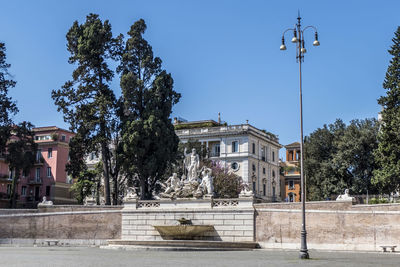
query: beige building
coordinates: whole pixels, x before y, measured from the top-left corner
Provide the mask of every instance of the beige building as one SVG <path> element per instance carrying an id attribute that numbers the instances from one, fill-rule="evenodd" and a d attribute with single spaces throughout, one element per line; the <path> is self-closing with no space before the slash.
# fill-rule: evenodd
<path id="1" fill-rule="evenodd" d="M 205 121 L 183 122 L 175 121 L 176 133 L 183 143 L 193 140 L 201 142 L 207 149 L 210 160 L 220 161 L 221 165 L 233 172 L 242 177 L 243 181 L 249 185 L 257 197 L 270 201 L 281 201 L 281 195 L 279 169 L 279 150 L 281 146 L 278 139 L 275 135 L 259 129 L 249 124 L 233 125 L 226 125 L 210 120 Z"/>

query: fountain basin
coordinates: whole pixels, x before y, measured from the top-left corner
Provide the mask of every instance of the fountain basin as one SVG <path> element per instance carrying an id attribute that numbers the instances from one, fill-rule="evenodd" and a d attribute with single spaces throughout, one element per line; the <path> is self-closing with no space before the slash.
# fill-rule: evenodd
<path id="1" fill-rule="evenodd" d="M 160 233 L 161 237 L 165 240 L 194 240 L 196 236 L 197 237 L 204 237 L 205 232 L 210 232 L 214 231 L 214 227 L 211 225 L 167 225 L 169 226 L 164 225 L 162 226 L 154 226 L 155 229 Z"/>

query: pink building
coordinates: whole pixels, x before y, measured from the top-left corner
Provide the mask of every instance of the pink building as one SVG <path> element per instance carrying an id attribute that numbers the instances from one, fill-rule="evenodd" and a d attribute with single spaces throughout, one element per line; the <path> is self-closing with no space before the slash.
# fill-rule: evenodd
<path id="1" fill-rule="evenodd" d="M 35 141 L 38 145 L 38 151 L 36 157 L 36 163 L 29 173 L 22 173 L 18 182 L 17 191 L 18 196 L 17 203 L 17 207 L 34 207 L 46 196 L 47 200 L 51 200 L 55 204 L 72 204 L 76 202 L 70 190 L 73 180 L 67 174 L 65 170 L 66 163 L 68 162 L 69 146 L 68 144 L 70 139 L 75 133 L 53 126 L 48 127 L 42 127 L 34 128 L 35 136 Z M 11 183 L 14 173 L 10 172 L 4 158 L 0 154 L 0 207 L 7 207 L 11 188 Z"/>

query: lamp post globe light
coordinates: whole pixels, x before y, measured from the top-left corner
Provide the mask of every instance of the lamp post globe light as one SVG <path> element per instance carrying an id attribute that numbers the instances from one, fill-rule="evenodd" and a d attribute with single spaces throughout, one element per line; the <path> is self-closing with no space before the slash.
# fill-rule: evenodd
<path id="1" fill-rule="evenodd" d="M 301 26 L 301 18 L 299 13 L 297 20 L 297 22 L 294 28 L 291 28 L 284 31 L 282 37 L 282 43 L 279 50 L 286 50 L 286 48 L 284 36 L 286 32 L 291 31 L 293 32 L 293 37 L 291 41 L 292 43 L 296 43 L 296 60 L 299 64 L 299 78 L 300 100 L 300 161 L 301 188 L 302 214 L 301 242 L 301 244 L 299 257 L 302 259 L 308 259 L 309 257 L 307 246 L 306 238 L 307 234 L 306 230 L 305 209 L 305 183 L 303 165 L 303 144 L 303 119 L 302 96 L 302 72 L 301 65 L 304 60 L 304 55 L 307 51 L 305 47 L 304 34 L 305 30 L 312 28 L 315 32 L 315 39 L 312 46 L 318 46 L 321 44 L 318 40 L 318 33 L 316 27 L 312 26 L 308 26 L 302 29 Z"/>

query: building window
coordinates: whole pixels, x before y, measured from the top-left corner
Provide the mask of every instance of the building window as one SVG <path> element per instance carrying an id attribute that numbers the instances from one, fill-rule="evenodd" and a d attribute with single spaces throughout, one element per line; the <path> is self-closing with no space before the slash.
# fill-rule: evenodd
<path id="1" fill-rule="evenodd" d="M 252 164 L 252 171 L 255 172 L 256 171 L 256 167 L 255 164 Z"/>
<path id="2" fill-rule="evenodd" d="M 21 191 L 21 196 L 26 196 L 26 188 L 27 190 L 26 186 L 22 186 Z"/>
<path id="3" fill-rule="evenodd" d="M 220 144 L 216 144 L 215 146 L 214 144 L 213 151 L 213 155 L 211 156 L 219 157 L 220 155 Z"/>
<path id="4" fill-rule="evenodd" d="M 12 180 L 14 178 L 15 174 L 15 170 L 10 170 L 9 173 L 9 180 Z"/>
<path id="5" fill-rule="evenodd" d="M 51 177 L 51 167 L 47 167 L 47 177 Z"/>
<path id="6" fill-rule="evenodd" d="M 255 143 L 252 143 L 252 153 L 255 154 L 256 154 L 256 150 Z"/>
<path id="7" fill-rule="evenodd" d="M 11 195 L 11 184 L 7 184 L 7 195 Z"/>
<path id="8" fill-rule="evenodd" d="M 263 196 L 266 196 L 266 185 L 264 182 L 263 187 Z"/>
<path id="9" fill-rule="evenodd" d="M 275 153 L 276 152 L 272 151 L 272 162 L 275 162 Z"/>
<path id="10" fill-rule="evenodd" d="M 300 150 L 296 151 L 296 161 L 299 161 L 300 159 L 300 151 L 298 151 Z"/>
<path id="11" fill-rule="evenodd" d="M 36 180 L 40 180 L 40 168 L 36 168 L 36 177 L 35 175 Z"/>
<path id="12" fill-rule="evenodd" d="M 288 189 L 292 190 L 295 189 L 294 182 L 293 180 L 289 180 L 288 185 Z"/>
<path id="13" fill-rule="evenodd" d="M 46 186 L 46 196 L 50 196 L 50 189 L 51 187 L 50 186 Z"/>
<path id="14" fill-rule="evenodd" d="M 293 193 L 289 193 L 288 196 L 288 201 L 290 202 L 294 202 L 294 194 Z"/>
<path id="15" fill-rule="evenodd" d="M 41 149 L 38 149 L 36 155 L 36 161 L 39 162 L 40 162 L 41 158 L 42 158 L 41 153 Z"/>
<path id="16" fill-rule="evenodd" d="M 266 174 L 266 170 L 267 169 L 263 168 L 263 174 Z"/>
<path id="17" fill-rule="evenodd" d="M 262 161 L 266 161 L 266 155 L 265 157 L 266 151 L 266 147 L 263 146 L 261 149 L 261 157 Z"/>
<path id="18" fill-rule="evenodd" d="M 52 148 L 48 148 L 48 158 L 52 158 Z"/>
<path id="19" fill-rule="evenodd" d="M 253 182 L 253 193 L 257 192 L 256 191 L 256 182 Z"/>
<path id="20" fill-rule="evenodd" d="M 238 141 L 233 141 L 232 144 L 232 153 L 237 152 L 238 152 L 239 148 L 238 145 Z"/>
<path id="21" fill-rule="evenodd" d="M 66 136 L 64 135 L 61 136 L 61 141 L 65 142 L 66 140 Z"/>
<path id="22" fill-rule="evenodd" d="M 43 135 L 39 136 L 35 136 L 35 140 L 39 141 L 46 140 L 50 140 L 52 139 L 50 135 Z"/>
<path id="23" fill-rule="evenodd" d="M 275 172 L 276 171 L 272 170 L 272 177 L 275 178 Z"/>
<path id="24" fill-rule="evenodd" d="M 90 154 L 90 160 L 94 160 L 95 158 L 95 154 L 96 153 L 92 152 Z"/>

